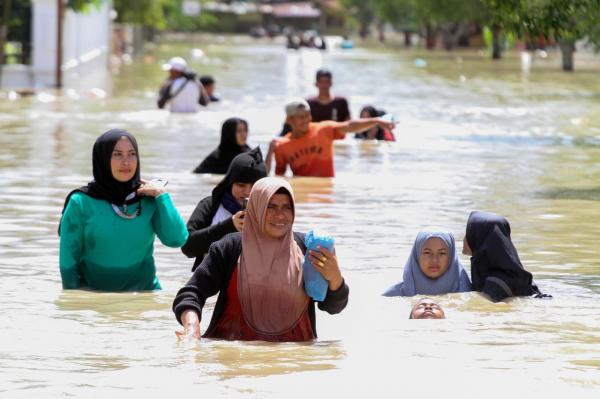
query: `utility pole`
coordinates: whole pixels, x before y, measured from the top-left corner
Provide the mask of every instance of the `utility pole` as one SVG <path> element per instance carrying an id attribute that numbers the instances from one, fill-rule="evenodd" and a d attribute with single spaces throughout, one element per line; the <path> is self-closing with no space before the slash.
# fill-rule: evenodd
<path id="1" fill-rule="evenodd" d="M 64 8 L 63 0 L 57 0 L 57 34 L 56 57 L 56 66 L 55 85 L 58 89 L 62 88 L 63 83 L 62 80 L 63 48 L 63 30 Z"/>

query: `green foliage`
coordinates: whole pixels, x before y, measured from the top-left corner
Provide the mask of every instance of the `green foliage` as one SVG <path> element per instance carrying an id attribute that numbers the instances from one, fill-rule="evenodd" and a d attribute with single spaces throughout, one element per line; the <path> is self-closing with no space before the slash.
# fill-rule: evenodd
<path id="1" fill-rule="evenodd" d="M 360 33 L 362 37 L 368 35 L 370 25 L 374 22 L 376 15 L 376 6 L 375 1 L 354 0 L 341 0 L 342 4 L 349 10 L 352 16 L 356 19 L 360 26 Z"/>
<path id="2" fill-rule="evenodd" d="M 160 30 L 166 27 L 165 17 L 163 9 L 164 6 L 174 2 L 174 0 L 114 0 L 113 3 L 114 8 L 117 12 L 117 22 L 128 23 L 150 27 Z"/>
<path id="3" fill-rule="evenodd" d="M 99 9 L 105 0 L 67 0 L 66 7 L 75 11 L 84 13 L 89 11 L 93 7 Z"/>
<path id="4" fill-rule="evenodd" d="M 187 16 L 182 14 L 182 4 L 183 0 L 172 0 L 170 1 L 165 1 L 163 8 L 165 16 L 167 28 L 173 30 L 187 32 L 202 30 L 210 31 L 218 29 L 221 25 L 218 17 L 212 13 L 203 11 L 199 16 Z"/>
<path id="5" fill-rule="evenodd" d="M 31 48 L 31 1 L 27 0 L 12 0 L 7 26 L 5 26 L 6 21 L 3 20 L 3 15 L 4 7 L 0 7 L 0 30 L 5 27 L 7 34 L 5 43 L 0 43 L 0 64 L 3 59 L 5 63 L 29 63 Z"/>
<path id="6" fill-rule="evenodd" d="M 376 13 L 381 19 L 399 29 L 408 29 L 413 30 L 418 27 L 431 26 L 437 26 L 447 23 L 474 22 L 483 22 L 489 19 L 487 8 L 483 0 L 374 0 Z"/>
<path id="7" fill-rule="evenodd" d="M 527 35 L 542 36 L 560 41 L 564 40 L 571 41 L 587 38 L 597 50 L 600 50 L 600 28 L 597 27 L 600 20 L 600 0 L 484 0 L 490 10 L 493 21 L 507 31 L 513 32 L 522 38 Z"/>

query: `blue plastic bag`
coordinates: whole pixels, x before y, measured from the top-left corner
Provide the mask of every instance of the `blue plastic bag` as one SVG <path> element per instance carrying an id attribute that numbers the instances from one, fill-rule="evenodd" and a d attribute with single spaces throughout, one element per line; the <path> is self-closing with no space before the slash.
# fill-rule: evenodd
<path id="1" fill-rule="evenodd" d="M 303 265 L 303 273 L 305 292 L 316 301 L 323 301 L 326 296 L 328 288 L 328 283 L 318 271 L 314 267 L 310 261 L 307 253 Z M 305 244 L 307 248 L 307 252 L 310 250 L 316 250 L 318 246 L 325 248 L 329 251 L 333 251 L 334 245 L 334 241 L 333 237 L 322 235 L 318 235 L 311 229 L 305 236 Z"/>

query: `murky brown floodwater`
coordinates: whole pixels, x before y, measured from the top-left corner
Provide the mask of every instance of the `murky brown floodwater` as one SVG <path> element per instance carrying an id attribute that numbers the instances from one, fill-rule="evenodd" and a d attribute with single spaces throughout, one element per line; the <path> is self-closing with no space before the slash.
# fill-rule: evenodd
<path id="1" fill-rule="evenodd" d="M 504 397 L 508 394 L 535 397 L 594 397 L 600 389 L 600 222 L 600 82 L 597 65 L 580 63 L 575 74 L 560 73 L 557 58 L 534 59 L 532 72 L 522 75 L 516 54 L 496 64 L 475 53 L 439 53 L 367 51 L 287 52 L 281 45 L 215 37 L 160 45 L 145 59 L 137 60 L 112 76 L 106 97 L 77 88 L 56 96 L 51 90 L 32 97 L 10 100 L 6 92 L 0 96 L 0 321 L 0 396 L 15 397 L 197 397 L 321 397 L 326 394 L 379 397 L 389 394 Z M 366 103 L 374 103 L 394 113 L 399 121 L 396 143 L 358 143 L 351 138 L 336 143 L 336 179 L 292 179 L 298 202 L 297 230 L 318 228 L 333 234 L 351 296 L 348 308 L 340 316 L 318 315 L 319 340 L 311 344 L 279 344 L 209 341 L 177 342 L 173 331 L 179 328 L 170 309 L 175 292 L 189 278 L 191 262 L 178 251 L 156 244 L 157 269 L 164 291 L 149 293 L 96 293 L 62 290 L 58 268 L 57 222 L 67 191 L 88 181 L 91 175 L 91 148 L 97 135 L 115 126 L 133 131 L 140 144 L 142 176 L 167 178 L 176 204 L 186 221 L 198 200 L 207 195 L 220 177 L 191 175 L 190 170 L 217 144 L 221 121 L 236 114 L 250 122 L 250 142 L 263 148 L 282 125 L 285 98 L 312 93 L 314 71 L 323 64 L 334 70 L 336 92 L 349 96 L 354 116 Z M 473 209 L 491 210 L 508 216 L 523 261 L 544 291 L 554 294 L 552 301 L 518 299 L 493 305 L 475 293 L 440 297 L 449 319 L 436 322 L 407 321 L 411 300 L 382 298 L 380 292 L 401 278 L 403 265 L 418 229 L 432 224 L 448 227 L 461 241 L 468 214 Z M 174 115 L 154 109 L 156 90 L 164 75 L 159 65 L 172 55 L 185 55 L 198 70 L 215 74 L 225 101 L 196 115 Z M 192 48 L 202 48 L 207 56 L 192 60 Z M 427 60 L 425 69 L 414 66 L 418 56 Z M 203 329 L 211 313 L 204 314 Z"/>

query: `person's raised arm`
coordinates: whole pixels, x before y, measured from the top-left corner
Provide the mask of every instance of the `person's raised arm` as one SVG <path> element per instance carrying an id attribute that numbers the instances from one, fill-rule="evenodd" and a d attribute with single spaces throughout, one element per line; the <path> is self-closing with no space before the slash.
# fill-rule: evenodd
<path id="1" fill-rule="evenodd" d="M 157 211 L 152 218 L 152 222 L 154 230 L 162 243 L 167 246 L 172 247 L 180 247 L 185 244 L 188 237 L 188 233 L 185 224 L 173 203 L 165 187 L 159 183 L 153 184 L 141 179 L 142 185 L 137 191 L 138 195 L 149 196 L 154 197 L 156 202 Z"/>
<path id="2" fill-rule="evenodd" d="M 340 132 L 344 133 L 348 133 L 359 132 L 367 130 L 377 125 L 378 125 L 385 129 L 392 130 L 395 126 L 395 124 L 389 122 L 378 118 L 362 118 L 360 119 L 352 120 L 342 123 L 342 125 L 337 128 Z"/>
<path id="3" fill-rule="evenodd" d="M 318 249 L 309 251 L 309 258 L 314 267 L 323 277 L 328 283 L 328 288 L 326 296 L 324 300 L 318 303 L 318 308 L 331 314 L 335 314 L 341 312 L 346 306 L 348 302 L 349 292 L 349 287 L 345 282 L 341 273 L 335 252 L 330 252 L 324 248 L 318 247 Z"/>

